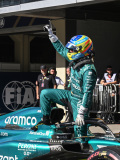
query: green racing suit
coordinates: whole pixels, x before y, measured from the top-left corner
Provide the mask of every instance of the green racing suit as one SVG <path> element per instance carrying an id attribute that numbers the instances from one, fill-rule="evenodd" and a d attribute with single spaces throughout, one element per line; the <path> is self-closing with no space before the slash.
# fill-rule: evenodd
<path id="1" fill-rule="evenodd" d="M 51 109 L 51 102 L 54 102 L 60 104 L 64 106 L 68 106 L 69 108 L 69 109 L 73 115 L 73 119 L 75 122 L 80 106 L 82 106 L 88 109 L 86 114 L 85 112 L 84 119 L 87 119 L 88 117 L 89 110 L 92 104 L 92 98 L 93 90 L 95 86 L 97 77 L 96 74 L 96 70 L 94 65 L 93 63 L 91 64 L 86 64 L 84 65 L 80 68 L 73 69 L 73 67 L 71 67 L 71 91 L 59 89 L 45 89 L 41 92 L 40 99 L 41 105 L 40 103 L 42 114 L 45 115 L 50 115 Z M 63 45 L 58 39 L 57 41 L 53 43 L 54 48 L 56 49 L 58 53 L 64 57 L 68 62 L 69 60 L 67 57 L 68 49 L 65 47 Z M 87 129 L 86 125 L 84 125 L 80 127 L 75 126 L 74 129 L 75 136 L 85 136 L 87 133 Z"/>

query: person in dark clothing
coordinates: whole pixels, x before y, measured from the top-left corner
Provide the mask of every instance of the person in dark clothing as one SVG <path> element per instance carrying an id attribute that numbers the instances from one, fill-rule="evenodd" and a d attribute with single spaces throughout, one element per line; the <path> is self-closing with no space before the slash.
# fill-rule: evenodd
<path id="1" fill-rule="evenodd" d="M 42 65 L 40 68 L 41 72 L 40 76 L 39 74 L 36 82 L 36 97 L 38 101 L 40 98 L 41 91 L 44 89 L 52 88 L 56 89 L 57 87 L 56 83 L 55 78 L 54 76 L 48 73 L 48 69 L 47 69 L 46 65 Z"/>
<path id="2" fill-rule="evenodd" d="M 62 81 L 60 77 L 56 76 L 57 74 L 56 68 L 52 67 L 49 68 L 49 73 L 53 75 L 54 76 L 56 81 L 57 87 L 60 85 L 64 86 L 64 82 Z"/>
<path id="3" fill-rule="evenodd" d="M 71 73 L 70 67 L 67 67 L 66 70 L 66 79 L 65 86 L 65 90 L 71 90 L 70 81 L 70 71 Z"/>

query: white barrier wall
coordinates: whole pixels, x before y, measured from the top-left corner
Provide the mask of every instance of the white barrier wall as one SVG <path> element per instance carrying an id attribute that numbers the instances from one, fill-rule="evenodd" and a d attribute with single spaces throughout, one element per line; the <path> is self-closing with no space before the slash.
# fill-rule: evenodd
<path id="1" fill-rule="evenodd" d="M 19 0 L 19 1 L 16 6 L 16 2 L 11 3 L 9 4 L 8 0 L 4 0 L 4 3 L 0 5 L 3 6 L 0 8 L 0 12 L 1 16 L 3 14 L 7 14 L 5 15 L 9 14 L 13 15 L 17 13 L 25 13 L 26 11 L 29 12 L 29 11 L 31 12 L 38 11 L 38 9 L 43 11 L 48 10 L 48 8 L 51 9 L 58 9 L 62 8 L 73 7 L 77 5 L 78 6 L 93 4 L 105 2 L 115 1 L 113 0 L 93 0 L 95 1 L 91 0 L 65 0 L 67 1 L 63 0 L 40 0 L 27 3 L 21 3 L 21 1 Z M 6 6 L 4 5 L 5 1 L 7 1 L 7 5 Z M 28 2 L 27 0 L 26 2 Z"/>

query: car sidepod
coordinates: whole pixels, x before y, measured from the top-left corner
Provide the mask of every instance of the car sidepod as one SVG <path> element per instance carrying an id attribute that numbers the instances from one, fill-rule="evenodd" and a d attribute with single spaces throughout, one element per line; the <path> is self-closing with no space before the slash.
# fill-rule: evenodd
<path id="1" fill-rule="evenodd" d="M 45 142 L 49 141 L 49 140 L 52 136 L 53 135 L 55 134 L 54 127 L 54 125 L 46 126 L 48 125 L 41 125 L 41 127 L 40 125 L 38 129 L 35 133 L 33 130 L 29 129 L 19 128 L 21 129 L 0 129 L 0 144 L 1 146 L 1 142 L 18 140 L 24 140 L 22 141 L 29 140 L 36 140 L 47 141 Z M 11 127 L 13 127 L 12 124 Z"/>
<path id="2" fill-rule="evenodd" d="M 13 160 L 18 160 L 31 159 L 36 157 L 40 157 L 49 153 L 50 153 L 50 148 L 48 144 L 46 143 L 42 143 L 38 141 L 34 142 L 20 141 L 8 141 L 10 142 L 5 142 L 1 144 L 0 145 L 0 159 Z"/>
<path id="3" fill-rule="evenodd" d="M 29 128 L 30 128 L 35 125 L 40 121 L 43 116 L 41 113 L 40 107 L 28 107 L 30 108 L 26 108 L 19 110 L 18 110 L 14 112 L 13 112 L 0 116 L 0 128 L 2 128 L 6 126 L 7 125 L 11 124 L 15 125 L 19 125 L 20 127 Z"/>
<path id="4" fill-rule="evenodd" d="M 113 139 L 114 140 L 108 139 L 110 140 L 102 139 L 92 139 L 87 142 L 92 146 L 92 147 L 94 151 L 100 148 L 110 146 L 120 146 L 120 144 L 117 140 Z"/>

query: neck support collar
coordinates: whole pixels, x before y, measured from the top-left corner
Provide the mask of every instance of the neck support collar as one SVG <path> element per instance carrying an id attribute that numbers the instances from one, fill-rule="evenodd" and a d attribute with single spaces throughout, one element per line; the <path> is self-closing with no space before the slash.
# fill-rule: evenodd
<path id="1" fill-rule="evenodd" d="M 70 62 L 69 66 L 71 67 L 72 66 L 74 70 L 78 67 L 80 67 L 80 68 L 86 64 L 92 64 L 93 62 L 91 58 L 89 59 L 83 58 L 83 59 L 76 61 L 74 61 Z"/>

